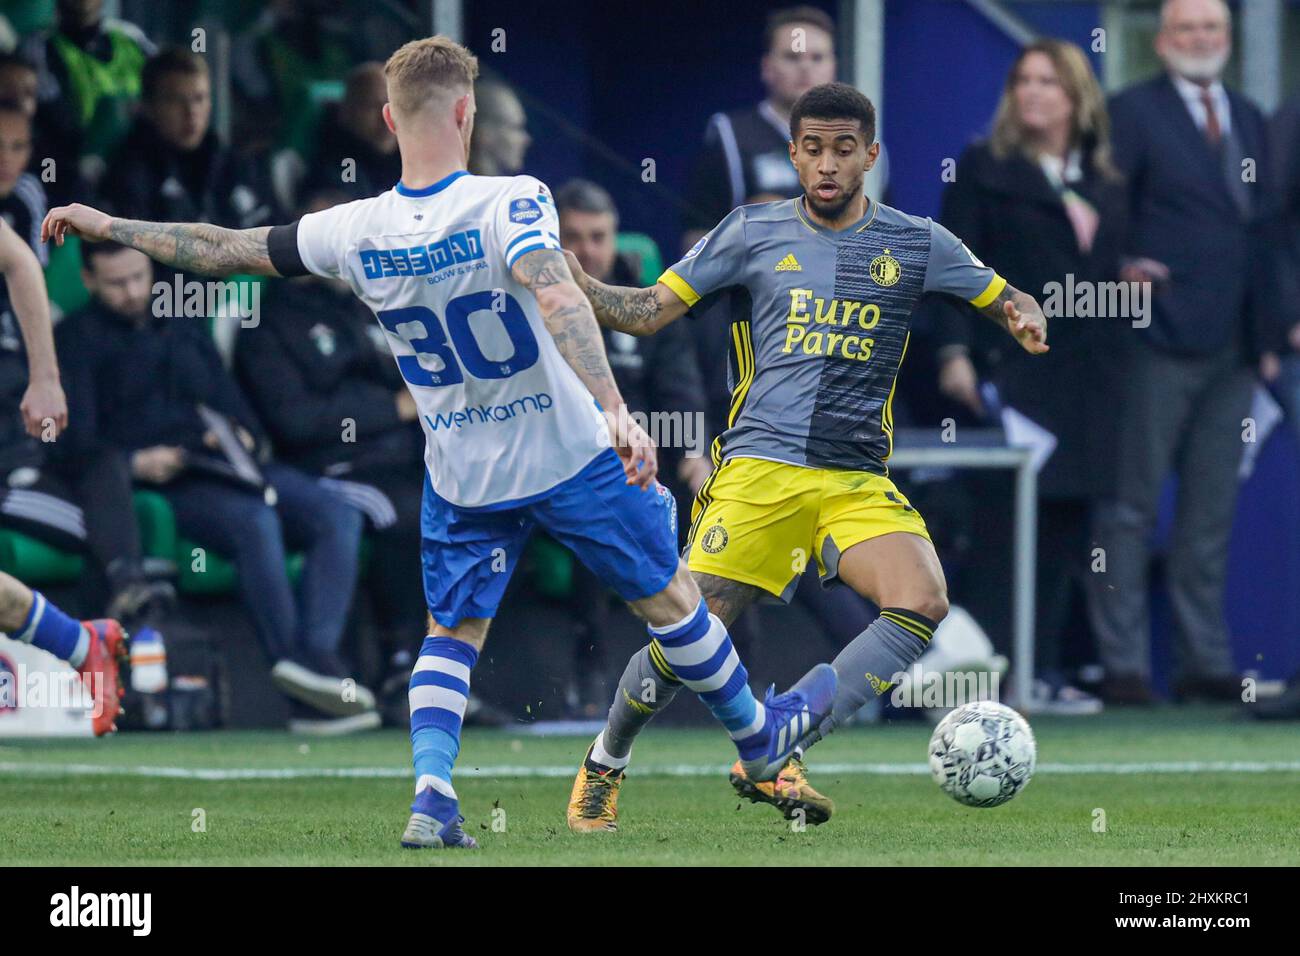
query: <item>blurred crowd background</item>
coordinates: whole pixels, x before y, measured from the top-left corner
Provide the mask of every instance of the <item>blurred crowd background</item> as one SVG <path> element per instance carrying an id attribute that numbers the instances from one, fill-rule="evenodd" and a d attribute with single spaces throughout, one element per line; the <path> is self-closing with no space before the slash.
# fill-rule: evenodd
<path id="1" fill-rule="evenodd" d="M 411 655 L 425 629 L 418 557 L 422 438 L 413 407 L 373 317 L 336 282 L 243 279 L 238 302 L 257 304 L 257 322 L 204 302 L 180 319 L 157 315 L 155 282 L 185 283 L 122 246 L 41 245 L 38 226 L 48 206 L 80 200 L 128 217 L 258 227 L 389 189 L 401 176 L 395 141 L 383 124 L 383 60 L 407 38 L 443 31 L 468 44 L 482 64 L 470 172 L 541 177 L 556 194 L 563 240 L 593 277 L 628 285 L 648 284 L 734 205 L 798 195 L 786 148 L 789 107 L 806 88 L 838 78 L 857 84 L 877 102 L 885 160 L 867 182 L 872 197 L 944 223 L 1012 283 L 1042 299 L 1052 284 L 1142 283 L 1153 292 L 1149 314 L 1052 315 L 1050 357 L 1032 361 L 966 306 L 937 297 L 919 307 L 893 413 L 918 438 L 1002 435 L 1012 412 L 1050 433 L 1056 443 L 1039 476 L 1036 678 L 1028 709 L 1081 715 L 1164 700 L 1241 701 L 1244 675 L 1276 691 L 1300 666 L 1300 3 L 1275 1 L 871 0 L 803 6 L 310 0 L 6 0 L 0 4 L 0 212 L 45 264 L 71 426 L 56 443 L 26 437 L 16 409 L 27 380 L 20 336 L 5 298 L 0 305 L 0 567 L 81 609 L 124 617 L 155 665 L 165 650 L 170 680 L 146 682 L 135 720 L 150 726 L 281 723 L 325 733 L 335 722 L 281 701 L 265 673 L 281 659 L 373 686 L 386 719 L 402 722 Z M 641 633 L 626 611 L 557 543 L 535 538 L 489 646 L 470 721 L 602 717 L 622 663 Z M 953 602 L 1001 655 L 1011 654 L 1011 475 L 931 467 L 896 476 L 926 517 L 945 565 Z M 632 409 L 701 417 L 712 437 L 727 413 L 727 317 L 703 315 L 646 340 L 605 332 L 611 363 Z M 791 607 L 759 607 L 734 633 L 756 674 L 779 681 L 844 646 L 875 613 L 845 587 L 823 591 L 809 575 Z M 687 515 L 709 459 L 666 448 L 661 474 Z M 1258 712 L 1300 717 L 1299 684 Z"/>

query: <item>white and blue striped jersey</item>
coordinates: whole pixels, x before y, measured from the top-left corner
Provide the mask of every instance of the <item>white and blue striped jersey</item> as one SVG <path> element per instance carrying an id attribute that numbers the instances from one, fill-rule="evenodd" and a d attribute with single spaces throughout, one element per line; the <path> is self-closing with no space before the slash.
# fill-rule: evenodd
<path id="1" fill-rule="evenodd" d="M 465 508 L 507 507 L 539 496 L 577 473 L 608 445 L 606 427 L 592 396 L 558 351 L 532 294 L 515 280 L 509 269 L 518 258 L 537 249 L 559 250 L 557 214 L 548 188 L 534 177 L 479 177 L 460 170 L 421 190 L 398 185 L 384 194 L 305 215 L 296 224 L 274 228 L 268 240 L 272 262 L 282 275 L 311 274 L 344 280 L 377 316 L 417 407 L 426 438 L 426 465 L 433 490 L 450 503 Z"/>

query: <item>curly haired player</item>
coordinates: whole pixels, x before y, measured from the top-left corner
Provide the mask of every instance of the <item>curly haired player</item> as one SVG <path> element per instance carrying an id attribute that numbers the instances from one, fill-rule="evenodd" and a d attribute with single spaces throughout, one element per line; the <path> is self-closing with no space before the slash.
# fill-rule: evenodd
<path id="1" fill-rule="evenodd" d="M 1009 332 L 1031 354 L 1046 352 L 1046 321 L 1034 298 L 1010 286 L 942 226 L 875 202 L 864 195 L 863 176 L 877 160 L 874 107 L 860 91 L 835 82 L 812 88 L 796 102 L 790 117 L 790 154 L 804 191 L 799 198 L 737 207 L 648 289 L 614 288 L 584 276 L 571 256 L 570 264 L 600 323 L 633 335 L 649 335 L 703 303 L 725 297 L 731 316 L 731 405 L 728 427 L 713 445 L 714 473 L 701 488 L 693 508 L 687 560 L 712 613 L 727 624 L 764 593 L 789 601 L 809 555 L 817 561 L 824 584 L 838 579 L 881 608 L 880 615 L 833 660 L 839 685 L 832 713 L 819 724 L 799 731 L 802 751 L 854 713 L 920 655 L 948 608 L 943 572 L 922 518 L 890 480 L 885 462 L 892 451 L 892 396 L 908 341 L 911 311 L 924 292 L 959 296 Z M 652 640 L 627 664 L 603 731 L 596 738 L 574 784 L 567 820 L 574 831 L 616 829 L 618 793 L 633 741 L 645 724 L 674 698 L 681 680 L 664 648 Z M 798 752 L 773 782 L 756 781 L 738 762 L 730 777 L 740 794 L 819 824 L 829 818 L 834 805 L 809 785 Z"/>

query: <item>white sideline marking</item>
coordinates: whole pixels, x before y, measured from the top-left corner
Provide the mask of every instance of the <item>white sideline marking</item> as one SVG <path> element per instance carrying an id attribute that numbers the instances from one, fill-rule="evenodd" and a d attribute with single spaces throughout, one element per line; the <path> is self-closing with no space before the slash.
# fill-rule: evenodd
<path id="1" fill-rule="evenodd" d="M 0 762 L 0 773 L 26 776 L 63 774 L 160 778 L 213 781 L 320 779 L 324 778 L 405 779 L 413 775 L 409 767 L 281 768 L 197 768 L 154 766 Z M 1039 763 L 1036 772 L 1055 775 L 1300 772 L 1300 761 L 1191 761 L 1181 762 L 1087 763 Z M 570 778 L 576 771 L 576 765 L 550 766 L 466 765 L 455 770 L 457 778 Z M 858 774 L 889 776 L 928 776 L 928 765 L 921 763 L 829 763 L 812 765 L 817 775 Z M 634 776 L 692 777 L 726 775 L 730 765 L 681 764 L 633 766 Z"/>

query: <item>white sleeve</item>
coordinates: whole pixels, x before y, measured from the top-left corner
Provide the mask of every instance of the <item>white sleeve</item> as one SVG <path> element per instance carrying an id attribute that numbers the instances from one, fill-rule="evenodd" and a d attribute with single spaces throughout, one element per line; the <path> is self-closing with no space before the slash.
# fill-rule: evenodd
<path id="1" fill-rule="evenodd" d="M 499 202 L 495 219 L 495 226 L 506 268 L 510 268 L 517 259 L 526 253 L 540 249 L 560 250 L 558 215 L 549 189 L 537 179 L 527 176 L 517 176 Z"/>
<path id="2" fill-rule="evenodd" d="M 303 215 L 297 224 L 297 249 L 303 265 L 309 273 L 328 278 L 340 278 L 344 271 L 344 261 L 350 241 L 350 230 L 346 228 L 353 203 L 344 203 L 320 211 Z"/>

